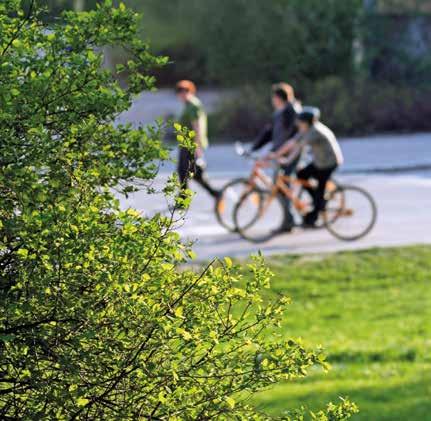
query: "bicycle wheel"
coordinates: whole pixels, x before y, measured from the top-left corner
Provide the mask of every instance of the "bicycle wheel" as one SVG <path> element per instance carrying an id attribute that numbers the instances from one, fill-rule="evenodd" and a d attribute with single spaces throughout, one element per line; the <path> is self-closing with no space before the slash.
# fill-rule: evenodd
<path id="1" fill-rule="evenodd" d="M 233 215 L 236 205 L 244 194 L 251 189 L 248 179 L 243 178 L 239 178 L 231 181 L 224 186 L 215 204 L 215 212 L 218 222 L 229 231 L 233 232 L 236 230 Z"/>
<path id="2" fill-rule="evenodd" d="M 338 186 L 337 190 L 332 193 L 327 203 L 327 207 L 323 215 L 325 221 L 325 225 L 329 232 L 337 238 L 344 241 L 352 241 L 360 239 L 369 233 L 375 225 L 377 218 L 377 207 L 375 202 L 371 195 L 363 189 L 355 186 Z"/>
<path id="3" fill-rule="evenodd" d="M 243 239 L 253 242 L 258 243 L 267 241 L 277 234 L 283 225 L 285 213 L 281 195 L 275 195 L 270 191 L 255 189 L 242 196 L 235 209 L 234 214 L 234 220 L 237 231 Z"/>

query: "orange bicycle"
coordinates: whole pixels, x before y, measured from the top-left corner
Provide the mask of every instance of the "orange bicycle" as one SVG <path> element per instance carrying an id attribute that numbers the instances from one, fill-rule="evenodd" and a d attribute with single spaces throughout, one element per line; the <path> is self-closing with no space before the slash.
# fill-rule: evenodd
<path id="1" fill-rule="evenodd" d="M 243 195 L 254 188 L 266 189 L 273 185 L 273 180 L 265 174 L 264 170 L 255 168 L 249 177 L 235 178 L 224 185 L 215 203 L 214 212 L 219 223 L 230 232 L 236 232 L 237 228 L 234 219 L 234 212 L 237 205 Z M 255 161 L 258 159 L 248 154 L 241 143 L 237 142 L 235 145 L 236 153 L 243 158 Z M 301 189 L 298 193 L 298 198 L 304 201 L 310 201 L 311 199 L 305 190 Z M 318 226 L 324 226 L 321 219 L 319 217 Z"/>
<path id="2" fill-rule="evenodd" d="M 245 194 L 254 189 L 265 190 L 271 189 L 273 185 L 273 179 L 266 175 L 262 168 L 258 168 L 254 165 L 253 170 L 248 178 L 236 178 L 230 181 L 221 189 L 221 193 L 218 197 L 215 203 L 215 214 L 219 223 L 229 231 L 236 232 L 237 228 L 234 218 L 235 209 L 241 199 Z M 295 193 L 296 199 L 301 201 L 304 209 L 310 209 L 312 205 L 311 198 L 305 189 L 307 183 L 303 183 Z M 258 159 L 247 153 L 242 144 L 237 141 L 235 148 L 238 155 L 246 159 L 255 161 Z M 324 226 L 323 220 L 320 216 L 315 226 L 319 228 Z M 290 211 L 290 206 L 285 199 L 282 204 L 288 207 L 287 211 Z M 298 225 L 301 221 L 301 215 L 296 214 L 296 218 Z M 254 195 L 255 202 L 258 203 L 258 195 Z"/>
<path id="3" fill-rule="evenodd" d="M 254 186 L 242 195 L 235 208 L 233 216 L 237 231 L 243 238 L 253 242 L 262 242 L 267 241 L 279 233 L 284 221 L 286 197 L 290 202 L 299 215 L 304 215 L 311 210 L 311 200 L 305 200 L 299 196 L 298 192 L 302 193 L 304 188 L 315 187 L 308 182 L 280 174 L 276 178 L 275 182 L 267 183 L 265 188 Z M 330 180 L 326 187 L 326 205 L 325 210 L 321 212 L 319 225 L 324 227 L 339 240 L 350 241 L 358 240 L 368 234 L 375 225 L 377 218 L 377 208 L 374 200 L 370 194 L 362 188 L 355 186 L 338 184 L 334 180 Z M 252 177 L 264 181 L 260 176 L 261 170 L 256 163 Z"/>
<path id="4" fill-rule="evenodd" d="M 225 210 L 224 202 L 227 198 L 227 194 L 232 185 L 236 186 L 236 201 L 229 202 L 233 209 L 232 219 L 235 229 L 243 238 L 253 242 L 265 242 L 280 233 L 280 229 L 283 225 L 286 209 L 286 202 L 290 202 L 296 213 L 296 222 L 298 226 L 302 221 L 302 216 L 311 210 L 312 204 L 311 198 L 305 190 L 306 187 L 313 187 L 312 183 L 279 173 L 274 181 L 264 173 L 263 168 L 255 162 L 250 178 L 235 180 L 227 185 L 222 194 L 220 200 L 216 205 Z M 326 228 L 333 235 L 337 238 L 346 241 L 358 240 L 368 234 L 375 225 L 377 218 L 377 207 L 374 200 L 370 194 L 360 187 L 348 185 L 342 185 L 331 179 L 327 184 L 325 197 L 326 201 L 326 209 L 320 214 L 317 226 Z M 217 210 L 222 215 L 222 209 Z"/>

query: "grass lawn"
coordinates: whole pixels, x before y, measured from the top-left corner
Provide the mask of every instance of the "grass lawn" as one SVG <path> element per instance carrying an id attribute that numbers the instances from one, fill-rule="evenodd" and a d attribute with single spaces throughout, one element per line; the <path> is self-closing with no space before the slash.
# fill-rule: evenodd
<path id="1" fill-rule="evenodd" d="M 315 370 L 304 380 L 279 385 L 274 389 L 260 394 L 256 399 L 258 406 L 273 414 L 281 414 L 284 409 L 305 405 L 310 409 L 322 408 L 328 401 L 337 401 L 339 396 L 347 396 L 359 406 L 361 411 L 356 420 L 431 420 L 431 247 L 417 247 L 396 249 L 379 249 L 317 257 L 291 257 L 287 256 L 270 258 L 268 262 L 275 274 L 272 286 L 273 293 L 288 294 L 294 300 L 287 313 L 284 327 L 286 336 L 303 338 L 305 344 L 312 347 L 322 344 L 332 368 L 328 374 Z"/>

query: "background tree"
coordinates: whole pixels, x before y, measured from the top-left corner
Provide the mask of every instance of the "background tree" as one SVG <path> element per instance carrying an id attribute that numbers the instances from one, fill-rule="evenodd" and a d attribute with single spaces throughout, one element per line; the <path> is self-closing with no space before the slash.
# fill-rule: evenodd
<path id="1" fill-rule="evenodd" d="M 240 0 L 226 1 L 200 0 L 147 0 L 143 2 L 136 0 L 126 0 L 126 4 L 144 11 L 140 25 L 142 39 L 149 37 L 155 50 L 170 57 L 173 64 L 161 69 L 157 74 L 162 83 L 171 83 L 180 78 L 191 78 L 200 83 L 216 82 L 222 85 L 242 85 L 247 82 L 289 80 L 315 80 L 330 75 L 347 75 L 352 69 L 352 47 L 355 36 L 358 14 L 362 8 L 362 0 L 335 1 L 331 0 L 323 2 L 315 0 L 271 0 L 265 3 L 255 0 L 248 1 Z M 72 0 L 43 0 L 52 16 L 58 15 L 60 8 L 72 8 Z M 86 0 L 85 5 L 87 10 L 94 7 L 96 0 Z M 121 61 L 121 57 L 117 52 L 116 59 Z"/>
<path id="2" fill-rule="evenodd" d="M 345 75 L 352 71 L 352 47 L 355 34 L 355 22 L 362 2 L 354 0 L 340 2 L 333 0 L 324 1 L 310 0 L 300 1 L 272 0 L 270 6 L 257 0 L 212 1 L 208 0 L 203 14 L 201 35 L 203 38 L 202 45 L 208 52 L 208 69 L 211 76 L 237 83 L 260 81 L 268 81 L 308 79 L 315 80 L 332 74 Z"/>
<path id="3" fill-rule="evenodd" d="M 176 233 L 174 216 L 145 218 L 132 209 L 122 211 L 110 191 L 121 183 L 123 192 L 133 190 L 133 180 L 152 181 L 160 161 L 168 156 L 160 144 L 159 127 L 135 128 L 113 124 L 117 114 L 129 107 L 133 93 L 152 87 L 152 79 L 139 72 L 166 61 L 149 55 L 147 46 L 136 38 L 137 16 L 122 5 L 113 9 L 109 0 L 89 13 L 65 13 L 61 25 L 46 31 L 33 7 L 24 12 L 16 0 L 6 0 L 0 4 L 0 91 L 0 419 L 56 419 L 270 419 L 247 404 L 249 395 L 278 381 L 304 376 L 311 365 L 325 365 L 319 351 L 308 351 L 297 341 L 277 336 L 275 331 L 288 300 L 282 296 L 275 302 L 266 302 L 261 291 L 269 286 L 270 274 L 259 258 L 242 270 L 228 259 L 209 265 L 201 274 L 182 267 L 192 254 Z M 122 46 L 132 58 L 127 64 L 128 90 L 121 89 L 109 72 L 100 70 L 102 58 L 98 50 L 107 45 Z M 317 414 L 316 419 L 346 419 L 356 408 L 347 401 Z M 191 145 L 190 137 L 177 126 L 179 141 Z M 241 279 L 244 270 L 254 275 L 246 282 Z M 166 193 L 175 191 L 175 184 L 167 184 Z M 294 412 L 286 418 L 300 419 L 300 412 Z"/>

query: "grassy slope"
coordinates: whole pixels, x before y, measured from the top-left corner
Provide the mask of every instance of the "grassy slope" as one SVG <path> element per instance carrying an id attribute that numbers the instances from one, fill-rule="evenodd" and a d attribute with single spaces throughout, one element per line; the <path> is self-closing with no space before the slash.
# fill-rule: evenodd
<path id="1" fill-rule="evenodd" d="M 283 409 L 306 404 L 310 409 L 322 407 L 326 402 L 338 400 L 338 396 L 348 396 L 360 406 L 361 414 L 355 419 L 370 420 L 431 420 L 431 248 L 420 247 L 402 249 L 374 250 L 362 252 L 333 255 L 322 259 L 282 257 L 271 258 L 269 262 L 276 275 L 272 285 L 274 293 L 281 292 L 292 297 L 293 303 L 286 317 L 285 330 L 286 335 L 295 337 L 302 336 L 305 344 L 313 346 L 322 344 L 333 367 L 329 374 L 313 371 L 308 378 L 294 383 L 284 384 L 259 396 L 257 400 L 258 404 L 274 414 L 282 413 Z"/>

